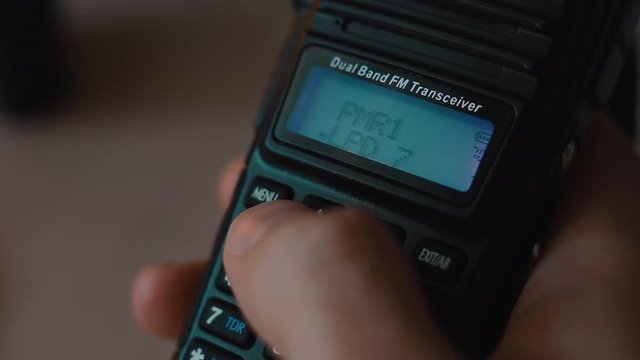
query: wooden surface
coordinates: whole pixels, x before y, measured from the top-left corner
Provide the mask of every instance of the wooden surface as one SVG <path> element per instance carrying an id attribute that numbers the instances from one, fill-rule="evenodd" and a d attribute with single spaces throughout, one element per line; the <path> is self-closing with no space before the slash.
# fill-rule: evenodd
<path id="1" fill-rule="evenodd" d="M 160 0 L 152 2 L 137 0 L 67 0 L 76 90 L 70 105 L 60 113 L 48 116 L 47 125 L 24 129 L 13 128 L 0 121 L 0 359 L 12 360 L 31 359 L 169 359 L 175 343 L 156 340 L 136 328 L 130 314 L 129 289 L 134 273 L 149 262 L 186 260 L 207 256 L 221 215 L 216 205 L 216 177 L 229 158 L 245 152 L 253 132 L 253 120 L 289 21 L 289 0 L 188 0 Z"/>

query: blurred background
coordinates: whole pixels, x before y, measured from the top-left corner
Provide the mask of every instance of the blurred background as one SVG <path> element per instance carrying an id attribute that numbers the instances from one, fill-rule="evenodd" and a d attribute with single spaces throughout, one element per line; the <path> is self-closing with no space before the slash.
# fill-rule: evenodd
<path id="1" fill-rule="evenodd" d="M 175 343 L 157 340 L 137 329 L 130 314 L 129 287 L 136 272 L 149 262 L 176 261 L 208 257 L 221 214 L 216 203 L 217 175 L 230 158 L 245 153 L 253 134 L 254 117 L 290 21 L 290 0 L 66 0 L 58 2 L 64 12 L 69 54 L 65 59 L 72 71 L 72 91 L 61 108 L 18 118 L 0 114 L 0 359 L 169 359 Z M 16 126 L 17 120 L 29 122 L 31 126 Z"/>
<path id="2" fill-rule="evenodd" d="M 137 329 L 130 313 L 129 289 L 136 272 L 149 262 L 189 260 L 208 257 L 221 214 L 216 201 L 217 176 L 230 158 L 244 154 L 253 135 L 255 115 L 289 25 L 291 0 L 59 0 L 65 33 L 63 64 L 68 71 L 69 93 L 50 87 L 57 94 L 65 94 L 61 106 L 44 111 L 49 105 L 46 94 L 30 94 L 41 100 L 39 107 L 30 100 L 18 108 L 20 115 L 0 113 L 0 359 L 169 359 L 175 343 L 157 340 Z M 615 98 L 621 101 L 610 106 L 630 134 L 634 132 L 633 115 L 640 103 L 635 97 L 636 72 L 633 66 L 628 66 Z M 10 24 L 21 31 L 10 32 L 0 27 L 0 48 L 11 34 L 35 34 L 23 23 L 7 16 L 6 8 L 0 8 L 0 26 Z M 26 76 L 52 85 L 55 80 L 39 73 L 27 62 L 17 61 Z M 9 3 L 54 4 L 53 0 L 0 0 L 1 6 Z M 0 73 L 0 88 L 9 81 Z M 0 67 L 4 57 L 0 49 Z"/>

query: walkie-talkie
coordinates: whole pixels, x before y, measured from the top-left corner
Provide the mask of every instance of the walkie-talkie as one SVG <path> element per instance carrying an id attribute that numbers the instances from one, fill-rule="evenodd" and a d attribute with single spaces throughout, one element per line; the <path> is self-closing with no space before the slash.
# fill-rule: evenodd
<path id="1" fill-rule="evenodd" d="M 393 227 L 408 257 L 412 259 L 445 329 L 471 358 L 483 358 L 498 342 L 531 263 L 533 248 L 541 239 L 540 230 L 550 192 L 575 152 L 580 136 L 591 116 L 609 97 L 620 71 L 640 13 L 639 0 L 326 0 L 300 1 L 301 11 L 258 119 L 258 132 L 231 206 L 220 230 L 203 289 L 191 323 L 180 340 L 177 360 L 212 359 L 278 359 L 278 355 L 255 336 L 238 308 L 224 271 L 221 251 L 230 222 L 246 209 L 275 199 L 290 199 L 320 210 L 335 204 L 363 209 Z"/>

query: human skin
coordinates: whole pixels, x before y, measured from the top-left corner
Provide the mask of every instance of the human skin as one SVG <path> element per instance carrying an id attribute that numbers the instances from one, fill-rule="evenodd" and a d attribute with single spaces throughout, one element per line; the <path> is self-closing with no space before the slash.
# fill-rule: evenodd
<path id="1" fill-rule="evenodd" d="M 433 317 L 408 261 L 382 225 L 361 211 L 345 209 L 318 216 L 311 210 L 290 202 L 278 202 L 257 207 L 246 212 L 233 223 L 224 250 L 225 267 L 233 285 L 236 298 L 252 326 L 263 339 L 278 346 L 286 359 L 441 359 L 460 358 L 460 353 L 446 337 Z M 594 120 L 574 165 L 567 176 L 548 239 L 513 312 L 503 339 L 491 356 L 497 359 L 640 359 L 640 262 L 636 260 L 640 255 L 640 160 L 627 140 L 601 115 Z M 188 264 L 168 264 L 152 266 L 141 272 L 133 286 L 133 309 L 141 326 L 160 337 L 178 337 L 192 308 L 198 285 L 203 279 L 205 268 L 204 261 Z M 235 162 L 226 173 L 221 184 L 221 202 L 226 207 L 243 164 Z"/>

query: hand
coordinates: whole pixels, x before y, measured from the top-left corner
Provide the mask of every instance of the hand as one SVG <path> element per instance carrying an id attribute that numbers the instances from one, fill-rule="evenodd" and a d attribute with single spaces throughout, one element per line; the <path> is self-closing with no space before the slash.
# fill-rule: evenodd
<path id="1" fill-rule="evenodd" d="M 278 346 L 286 359 L 443 359 L 459 357 L 432 317 L 406 260 L 384 227 L 357 210 L 338 210 L 321 217 L 298 204 L 281 202 L 250 209 L 234 222 L 225 246 L 224 261 L 237 298 L 250 323 L 263 339 Z M 492 356 L 497 359 L 640 359 L 640 261 L 640 162 L 627 142 L 606 120 L 598 119 L 594 123 L 584 147 L 570 175 L 559 207 L 553 232 L 515 308 L 503 340 Z M 133 292 L 135 314 L 143 327 L 160 336 L 176 337 L 183 328 L 204 271 L 204 262 L 184 265 L 163 265 L 147 268 L 136 280 Z M 221 188 L 224 205 L 230 203 L 229 195 L 242 166 L 237 163 L 225 175 Z"/>

